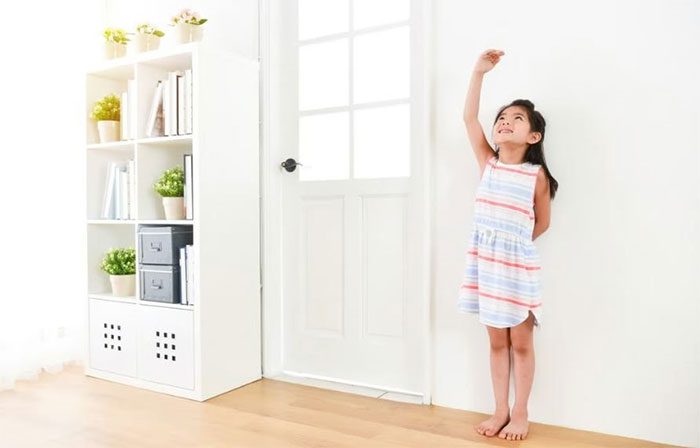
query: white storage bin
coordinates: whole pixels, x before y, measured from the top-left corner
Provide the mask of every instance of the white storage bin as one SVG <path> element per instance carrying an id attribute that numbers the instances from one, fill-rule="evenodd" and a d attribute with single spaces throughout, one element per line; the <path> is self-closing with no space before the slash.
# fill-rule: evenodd
<path id="1" fill-rule="evenodd" d="M 90 367 L 96 369 L 133 377 L 137 376 L 137 339 L 136 304 L 96 299 L 90 299 L 89 312 L 90 331 L 89 335 L 90 357 Z"/>
<path id="2" fill-rule="evenodd" d="M 191 310 L 142 305 L 139 308 L 140 329 L 139 334 L 139 377 L 145 380 L 187 389 L 194 389 L 193 311 Z"/>

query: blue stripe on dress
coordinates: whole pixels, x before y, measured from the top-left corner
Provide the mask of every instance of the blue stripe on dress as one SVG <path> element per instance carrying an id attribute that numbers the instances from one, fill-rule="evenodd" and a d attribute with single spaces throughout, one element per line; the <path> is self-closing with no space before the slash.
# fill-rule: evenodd
<path id="1" fill-rule="evenodd" d="M 540 297 L 540 292 L 536 282 L 518 281 L 490 276 L 482 273 L 478 278 L 465 276 L 463 282 L 473 284 L 478 282 L 480 293 L 481 291 L 496 295 L 502 295 L 505 297 L 512 297 L 516 299 L 521 299 L 527 302 L 537 302 Z M 478 290 L 468 289 L 461 295 L 472 295 L 476 296 Z"/>
<path id="2" fill-rule="evenodd" d="M 479 310 L 479 305 L 477 300 L 473 300 L 469 301 L 465 300 L 463 300 L 459 302 L 458 307 L 460 310 L 468 312 L 478 312 Z"/>
<path id="3" fill-rule="evenodd" d="M 515 280 L 501 278 L 484 273 L 479 274 L 479 285 L 481 290 L 482 284 L 488 288 L 489 287 L 496 291 L 505 291 L 503 292 L 512 291 L 510 292 L 525 294 L 534 299 L 538 298 L 539 292 L 539 288 L 537 283 L 533 282 L 526 283 L 525 281 Z"/>
<path id="4" fill-rule="evenodd" d="M 502 196 L 511 197 L 516 200 L 530 200 L 532 192 L 527 190 L 527 189 L 501 185 L 494 183 L 490 183 L 481 190 L 482 193 L 486 193 L 497 196 Z"/>
<path id="5" fill-rule="evenodd" d="M 522 285 L 516 290 L 497 286 L 492 288 L 481 277 L 479 280 L 479 291 L 471 289 L 465 290 L 462 294 L 463 297 L 472 297 L 476 298 L 478 293 L 481 292 L 488 294 L 500 296 L 507 298 L 511 298 L 525 302 L 537 303 L 539 301 L 540 297 L 539 291 L 535 288 L 530 287 L 530 291 L 524 291 Z M 497 300 L 490 297 L 486 297 L 485 300 Z"/>
<path id="6" fill-rule="evenodd" d="M 530 180 L 528 179 L 524 181 L 515 181 L 503 179 L 499 179 L 495 180 L 487 181 L 483 185 L 494 186 L 494 185 L 498 186 L 523 189 L 528 192 L 532 194 Z M 528 200 L 532 199 L 530 195 L 524 197 Z"/>

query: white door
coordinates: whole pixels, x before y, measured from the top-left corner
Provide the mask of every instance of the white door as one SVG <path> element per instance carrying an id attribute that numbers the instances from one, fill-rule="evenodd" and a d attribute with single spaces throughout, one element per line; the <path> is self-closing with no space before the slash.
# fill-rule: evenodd
<path id="1" fill-rule="evenodd" d="M 421 54 L 416 55 L 416 29 L 409 0 L 279 0 L 269 3 L 278 26 L 270 43 L 280 81 L 271 99 L 279 125 L 279 159 L 282 260 L 281 264 L 282 322 L 282 368 L 285 372 L 407 392 L 424 393 L 427 334 L 426 241 L 426 216 L 422 125 L 422 75 L 416 76 Z M 290 171 L 280 165 L 288 159 L 295 159 L 286 164 Z"/>

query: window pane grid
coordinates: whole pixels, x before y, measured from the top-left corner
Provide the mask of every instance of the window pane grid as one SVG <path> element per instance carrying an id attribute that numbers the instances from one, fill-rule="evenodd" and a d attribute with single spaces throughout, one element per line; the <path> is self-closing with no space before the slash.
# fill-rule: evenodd
<path id="1" fill-rule="evenodd" d="M 322 168 L 329 165 L 328 154 L 324 156 L 311 176 L 300 174 L 300 180 L 337 180 L 405 177 L 410 175 L 411 115 L 410 19 L 396 21 L 392 23 L 372 24 L 370 18 L 361 29 L 355 30 L 353 8 L 355 3 L 364 0 L 348 0 L 347 30 L 298 40 L 297 44 L 299 56 L 305 47 L 346 40 L 347 46 L 341 57 L 347 58 L 343 68 L 348 72 L 336 85 L 347 93 L 346 104 L 337 103 L 340 97 L 322 91 L 319 99 L 337 102 L 323 107 L 301 107 L 301 91 L 298 122 L 316 117 L 320 119 L 329 114 L 339 114 L 345 117 L 347 128 L 339 129 L 337 119 L 335 131 L 342 135 L 339 139 L 329 139 L 327 132 L 325 138 L 332 147 L 333 140 L 343 149 L 328 147 L 327 151 L 344 160 L 331 171 L 324 173 Z M 381 71 L 383 64 L 386 71 L 395 69 L 385 77 L 383 85 L 377 85 L 374 71 Z M 358 77 L 365 81 L 359 98 L 357 87 Z M 321 158 L 319 148 L 306 151 L 308 157 L 314 154 Z M 327 58 L 319 58 L 328 65 L 335 61 L 337 68 L 340 63 L 339 59 L 329 62 Z M 307 89 L 325 85 L 312 82 L 307 84 Z M 362 39 L 363 48 L 356 47 L 356 38 Z M 403 71 L 406 76 L 395 83 L 395 78 L 400 78 Z M 315 165 L 313 159 L 305 161 L 310 165 Z M 362 119 L 358 122 L 355 114 L 361 114 Z M 360 56 L 361 66 L 356 65 Z M 365 52 L 358 56 L 359 49 Z M 300 60 L 300 74 L 303 69 Z M 300 154 L 305 153 L 300 146 Z M 306 106 L 313 104 L 307 101 Z M 381 124 L 376 120 L 384 120 Z"/>

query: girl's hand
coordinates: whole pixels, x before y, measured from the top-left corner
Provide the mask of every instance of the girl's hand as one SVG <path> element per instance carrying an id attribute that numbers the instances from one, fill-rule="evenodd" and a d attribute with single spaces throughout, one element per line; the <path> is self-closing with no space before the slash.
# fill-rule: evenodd
<path id="1" fill-rule="evenodd" d="M 477 60 L 474 67 L 474 71 L 482 73 L 485 73 L 489 71 L 494 68 L 496 64 L 500 61 L 500 57 L 505 54 L 502 50 L 490 49 L 482 53 Z"/>

